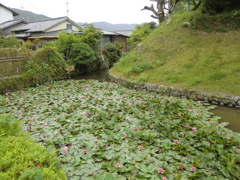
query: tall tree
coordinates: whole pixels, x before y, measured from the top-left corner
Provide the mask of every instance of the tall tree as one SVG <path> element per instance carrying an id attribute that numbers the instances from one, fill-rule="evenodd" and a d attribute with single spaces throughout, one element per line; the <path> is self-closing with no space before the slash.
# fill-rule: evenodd
<path id="1" fill-rule="evenodd" d="M 156 2 L 156 9 L 152 3 L 151 6 L 146 6 L 141 10 L 149 10 L 154 14 L 150 16 L 156 19 L 158 19 L 159 23 L 160 23 L 165 20 L 167 16 L 173 13 L 176 6 L 181 0 L 151 0 L 149 1 Z"/>

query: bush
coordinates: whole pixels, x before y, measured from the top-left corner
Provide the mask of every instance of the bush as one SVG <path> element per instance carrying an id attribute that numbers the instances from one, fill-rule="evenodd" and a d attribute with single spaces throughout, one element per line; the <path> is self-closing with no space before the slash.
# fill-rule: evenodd
<path id="1" fill-rule="evenodd" d="M 111 66 L 120 59 L 120 58 L 122 54 L 122 52 L 123 44 L 119 43 L 111 43 L 107 44 L 107 45 L 103 47 L 102 51 L 105 58 L 108 62 L 110 66 Z"/>
<path id="2" fill-rule="evenodd" d="M 20 179 L 26 179 L 24 180 L 33 179 L 67 179 L 65 174 L 60 168 L 59 160 L 56 158 L 56 154 L 53 152 L 51 152 L 44 147 L 36 144 L 29 136 L 20 131 L 19 121 L 8 115 L 4 115 L 0 114 L 0 154 L 1 158 L 0 165 L 0 179 L 13 179 L 11 180 Z"/>
<path id="3" fill-rule="evenodd" d="M 82 42 L 77 42 L 79 43 L 74 43 L 72 48 L 70 56 L 74 65 L 76 66 L 76 70 L 80 71 L 82 70 L 89 69 L 89 68 L 91 65 L 96 59 L 95 53 L 91 47 L 87 44 Z"/>
<path id="4" fill-rule="evenodd" d="M 53 48 L 47 47 L 38 50 L 34 53 L 32 61 L 28 61 L 26 65 L 26 74 L 25 72 L 24 77 L 28 83 L 28 85 L 32 85 L 41 84 L 48 81 L 63 79 L 65 76 L 65 69 L 66 65 L 63 59 L 59 53 Z"/>
<path id="5" fill-rule="evenodd" d="M 14 48 L 12 47 L 16 48 L 19 48 L 21 45 L 21 40 L 18 39 L 14 37 L 3 37 L 5 38 L 0 38 L 0 48 Z"/>

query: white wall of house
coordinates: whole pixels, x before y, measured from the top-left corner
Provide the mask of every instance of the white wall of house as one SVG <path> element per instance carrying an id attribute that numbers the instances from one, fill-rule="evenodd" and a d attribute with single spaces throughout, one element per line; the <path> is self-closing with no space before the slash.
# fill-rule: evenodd
<path id="1" fill-rule="evenodd" d="M 56 26 L 53 27 L 47 31 L 45 32 L 49 32 L 61 30 L 66 30 L 67 28 L 67 24 L 72 24 L 70 22 L 66 21 L 65 21 L 61 23 Z M 75 27 L 77 26 L 72 25 L 72 30 L 75 31 L 79 31 L 79 28 Z"/>
<path id="2" fill-rule="evenodd" d="M 13 20 L 13 13 L 4 7 L 0 6 L 0 23 L 7 22 L 5 21 Z"/>

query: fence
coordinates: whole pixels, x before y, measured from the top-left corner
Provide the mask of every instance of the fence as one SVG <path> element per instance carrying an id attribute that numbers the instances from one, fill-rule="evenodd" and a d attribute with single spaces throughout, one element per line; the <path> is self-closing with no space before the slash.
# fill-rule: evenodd
<path id="1" fill-rule="evenodd" d="M 0 57 L 0 80 L 2 80 L 14 78 L 19 77 L 23 74 L 24 70 L 25 58 L 21 56 L 16 56 L 18 57 Z"/>

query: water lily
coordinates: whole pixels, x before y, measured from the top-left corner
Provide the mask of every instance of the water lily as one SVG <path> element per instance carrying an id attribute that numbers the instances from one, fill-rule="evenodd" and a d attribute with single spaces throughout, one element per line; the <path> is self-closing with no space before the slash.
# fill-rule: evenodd
<path id="1" fill-rule="evenodd" d="M 195 167 L 191 167 L 191 171 L 193 171 L 193 172 L 197 170 L 197 168 Z"/>
<path id="2" fill-rule="evenodd" d="M 178 166 L 178 170 L 183 170 L 183 167 L 182 166 Z"/>
<path id="3" fill-rule="evenodd" d="M 167 178 L 166 177 L 162 177 L 162 180 L 167 180 Z"/>
<path id="4" fill-rule="evenodd" d="M 115 167 L 119 168 L 120 167 L 120 163 L 117 163 L 116 162 Z"/>
<path id="5" fill-rule="evenodd" d="M 162 174 L 166 171 L 162 168 L 159 168 L 158 171 L 158 173 L 162 173 Z"/>
<path id="6" fill-rule="evenodd" d="M 197 131 L 197 128 L 195 127 L 191 129 L 195 132 Z"/>
<path id="7" fill-rule="evenodd" d="M 173 140 L 174 143 L 177 144 L 179 143 L 179 140 Z"/>
<path id="8" fill-rule="evenodd" d="M 68 147 L 66 145 L 63 149 L 63 151 L 65 154 L 68 153 Z"/>
<path id="9" fill-rule="evenodd" d="M 240 149 L 236 149 L 234 150 L 238 153 L 240 153 Z"/>
<path id="10" fill-rule="evenodd" d="M 138 148 L 139 150 L 143 150 L 145 148 L 143 146 L 139 146 Z"/>
<path id="11" fill-rule="evenodd" d="M 87 154 L 87 150 L 83 150 L 83 154 Z"/>

